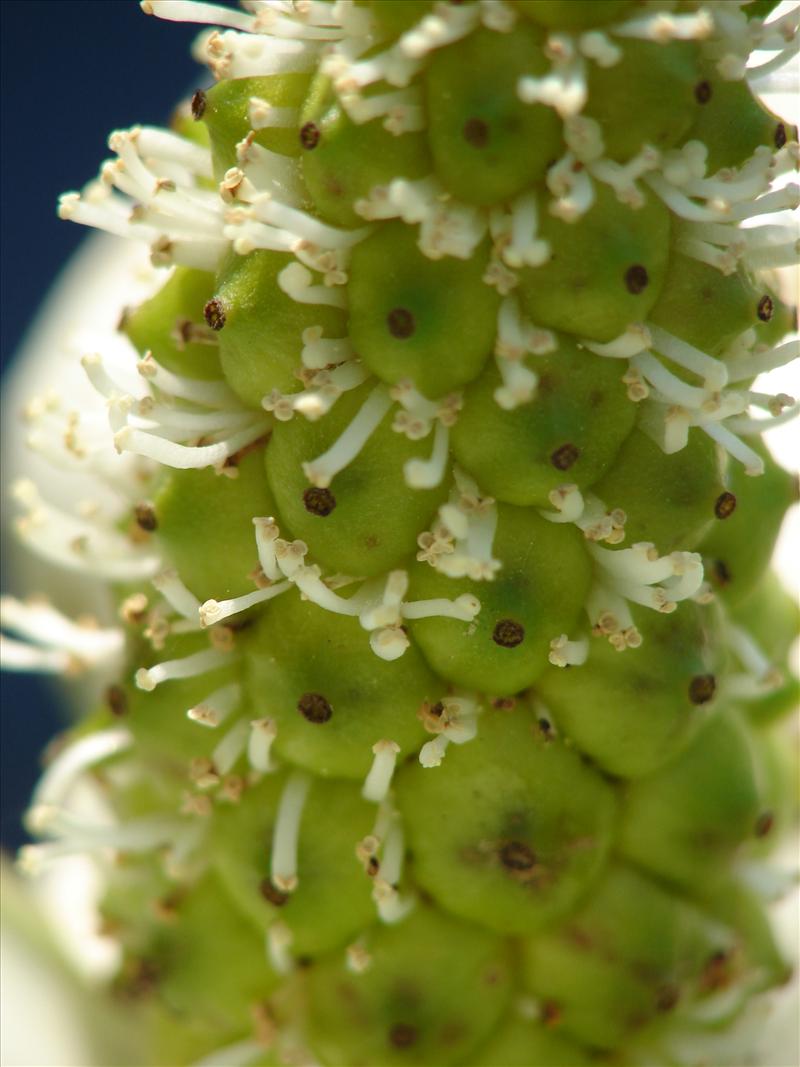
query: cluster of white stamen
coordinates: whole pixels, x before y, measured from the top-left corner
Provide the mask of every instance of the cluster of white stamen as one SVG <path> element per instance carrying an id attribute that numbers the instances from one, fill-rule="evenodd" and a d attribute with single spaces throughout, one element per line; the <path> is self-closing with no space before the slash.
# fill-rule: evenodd
<path id="1" fill-rule="evenodd" d="M 383 116 L 383 128 L 396 137 L 409 132 L 422 131 L 425 127 L 424 101 L 421 90 L 417 85 L 412 87 L 366 97 L 354 92 L 344 92 L 340 94 L 340 101 L 349 118 L 356 124 L 362 124 Z"/>
<path id="2" fill-rule="evenodd" d="M 466 576 L 474 580 L 492 580 L 501 566 L 501 562 L 493 557 L 492 548 L 497 522 L 497 510 L 493 498 L 482 496 L 475 482 L 459 469 L 454 468 L 455 484 L 450 494 L 448 502 L 440 507 L 438 512 L 439 520 L 432 530 L 419 534 L 417 559 L 428 563 L 442 573 L 455 578 Z"/>
<path id="3" fill-rule="evenodd" d="M 579 43 L 568 34 L 551 34 L 544 47 L 544 53 L 551 63 L 551 71 L 540 77 L 526 75 L 519 79 L 517 93 L 522 102 L 528 104 L 542 104 L 554 108 L 562 119 L 578 114 L 584 107 L 588 97 L 588 88 L 585 59 Z M 590 51 L 597 52 L 596 48 L 590 45 Z"/>
<path id="4" fill-rule="evenodd" d="M 98 354 L 83 357 L 82 364 L 92 385 L 106 401 L 109 423 L 117 450 L 136 454 L 179 469 L 197 469 L 211 466 L 221 469 L 232 456 L 264 435 L 269 427 L 269 419 L 246 408 L 224 382 L 196 380 L 172 373 L 159 366 L 149 354 L 137 366 L 143 387 L 142 395 L 134 396 L 115 380 Z M 187 410 L 178 401 L 187 402 L 193 406 Z M 198 406 L 209 410 L 197 411 Z"/>
<path id="5" fill-rule="evenodd" d="M 262 399 L 262 406 L 280 421 L 288 421 L 298 412 L 310 421 L 315 421 L 328 413 L 342 394 L 356 388 L 365 382 L 369 376 L 363 364 L 358 359 L 347 359 L 331 369 L 304 370 L 300 373 L 306 388 L 299 392 L 287 394 L 274 390 Z"/>
<path id="6" fill-rule="evenodd" d="M 800 256 L 800 244 L 797 221 L 779 225 L 762 225 L 752 228 L 741 228 L 735 223 L 697 223 L 679 228 L 676 244 L 678 250 L 717 269 L 727 275 L 735 273 L 741 264 L 750 272 L 794 265 Z M 797 207 L 800 202 L 797 186 L 788 186 L 778 192 L 785 194 L 780 201 L 788 207 Z"/>
<path id="7" fill-rule="evenodd" d="M 122 631 L 116 628 L 100 628 L 94 619 L 72 621 L 44 600 L 21 601 L 4 595 L 0 600 L 0 626 L 9 633 L 0 633 L 0 662 L 2 669 L 72 674 L 98 667 L 109 670 L 118 665 L 123 651 L 124 639 Z"/>
<path id="8" fill-rule="evenodd" d="M 411 895 L 401 895 L 398 889 L 402 876 L 405 848 L 403 827 L 400 815 L 387 801 L 379 807 L 373 834 L 359 843 L 356 854 L 373 880 L 372 897 L 377 907 L 379 918 L 388 925 L 399 922 L 410 912 L 417 900 Z"/>
<path id="9" fill-rule="evenodd" d="M 437 401 L 430 401 L 420 393 L 409 380 L 403 380 L 390 389 L 390 397 L 401 405 L 394 418 L 392 428 L 413 441 L 421 440 L 434 429 L 434 442 L 432 454 L 429 460 L 413 459 L 406 461 L 404 468 L 405 481 L 410 488 L 429 489 L 439 485 L 445 473 L 449 450 L 449 428 L 455 423 L 462 405 L 462 394 L 451 394 Z"/>
<path id="10" fill-rule="evenodd" d="M 139 689 L 150 692 L 165 681 L 195 677 L 229 664 L 235 662 L 235 657 L 229 652 L 215 648 L 208 648 L 181 658 L 160 663 L 148 668 L 139 668 L 135 675 L 135 682 Z"/>
<path id="11" fill-rule="evenodd" d="M 432 176 L 417 180 L 395 178 L 387 185 L 374 186 L 367 197 L 356 201 L 354 207 L 356 212 L 368 221 L 399 218 L 410 225 L 419 224 L 418 246 L 424 255 L 435 260 L 447 256 L 468 260 L 484 236 L 487 228 L 487 214 L 481 209 L 455 201 L 437 179 Z"/>
<path id="12" fill-rule="evenodd" d="M 714 30 L 714 19 L 708 10 L 701 8 L 698 12 L 683 14 L 676 14 L 664 11 L 654 11 L 611 26 L 609 31 L 618 37 L 639 39 L 664 44 L 677 40 L 701 41 L 711 36 Z"/>
<path id="13" fill-rule="evenodd" d="M 662 613 L 672 613 L 680 601 L 695 597 L 703 584 L 703 569 L 701 557 L 696 553 L 676 552 L 661 557 L 652 543 L 640 542 L 627 549 L 614 551 L 589 542 L 587 547 L 595 565 L 594 581 L 587 600 L 586 608 L 593 634 L 605 636 L 618 651 L 641 644 L 641 637 L 632 618 L 628 603 L 634 603 Z"/>
<path id="14" fill-rule="evenodd" d="M 624 527 L 628 517 L 622 509 L 608 510 L 603 502 L 592 494 L 583 495 L 575 484 L 565 484 L 550 492 L 547 496 L 556 511 L 539 510 L 539 514 L 549 521 L 557 524 L 572 523 L 580 529 L 588 541 L 617 544 L 624 540 L 625 534 Z"/>
<path id="15" fill-rule="evenodd" d="M 151 577 L 161 566 L 160 558 L 147 546 L 138 543 L 116 529 L 115 517 L 87 507 L 85 517 L 76 517 L 46 502 L 32 482 L 23 479 L 12 486 L 11 495 L 26 511 L 16 521 L 16 530 L 24 544 L 37 554 L 61 567 L 113 581 L 134 581 Z"/>
<path id="16" fill-rule="evenodd" d="M 549 662 L 556 667 L 564 668 L 568 666 L 579 666 L 585 664 L 589 650 L 589 641 L 585 637 L 573 642 L 565 633 L 550 641 L 550 650 L 548 656 Z"/>
<path id="17" fill-rule="evenodd" d="M 311 782 L 310 776 L 304 772 L 297 771 L 290 775 L 284 786 L 279 803 L 273 834 L 271 858 L 271 882 L 280 892 L 292 893 L 298 886 L 297 861 L 300 825 Z"/>
<path id="18" fill-rule="evenodd" d="M 548 330 L 541 329 L 522 317 L 517 301 L 512 296 L 506 296 L 501 303 L 498 313 L 497 332 L 494 353 L 498 369 L 502 379 L 502 385 L 494 390 L 494 399 L 503 410 L 512 410 L 521 405 L 529 402 L 534 398 L 538 382 L 538 375 L 523 362 L 526 354 L 541 355 L 549 354 L 557 349 L 557 342 L 554 334 Z"/>
<path id="19" fill-rule="evenodd" d="M 531 191 L 522 194 L 512 201 L 508 212 L 501 207 L 491 207 L 489 215 L 489 227 L 496 251 L 509 268 L 518 269 L 524 266 L 537 266 L 546 262 L 550 258 L 551 250 L 549 243 L 537 236 L 539 223 L 536 193 Z"/>
<path id="20" fill-rule="evenodd" d="M 434 739 L 424 744 L 419 753 L 419 762 L 425 769 L 440 766 L 450 743 L 463 744 L 474 739 L 477 734 L 477 721 L 481 708 L 475 695 L 458 694 L 445 697 L 434 705 L 424 704 L 420 711 L 420 718 L 426 731 L 435 735 Z"/>

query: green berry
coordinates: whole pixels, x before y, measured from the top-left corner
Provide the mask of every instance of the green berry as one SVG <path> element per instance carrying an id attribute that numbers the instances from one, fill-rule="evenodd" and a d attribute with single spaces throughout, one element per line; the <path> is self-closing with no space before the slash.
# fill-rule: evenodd
<path id="1" fill-rule="evenodd" d="M 602 25 L 622 19 L 631 13 L 633 0 L 516 0 L 516 5 L 526 16 L 549 29 L 573 31 Z"/>

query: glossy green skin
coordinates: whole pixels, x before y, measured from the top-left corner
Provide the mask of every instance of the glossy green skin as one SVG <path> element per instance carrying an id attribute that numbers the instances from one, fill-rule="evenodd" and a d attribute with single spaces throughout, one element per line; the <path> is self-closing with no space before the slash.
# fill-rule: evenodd
<path id="1" fill-rule="evenodd" d="M 245 257 L 233 254 L 222 264 L 214 295 L 224 308 L 225 324 L 219 334 L 220 364 L 228 384 L 247 405 L 260 409 L 262 400 L 275 389 L 283 393 L 299 392 L 302 386 L 295 373 L 301 365 L 302 333 L 307 327 L 322 326 L 324 337 L 340 337 L 346 335 L 346 317 L 341 309 L 317 304 L 297 304 L 278 286 L 278 274 L 295 259 L 291 254 L 259 250 Z"/>
<path id="2" fill-rule="evenodd" d="M 642 431 L 636 427 L 626 440 L 607 474 L 593 486 L 593 492 L 610 508 L 620 508 L 626 513 L 625 540 L 612 548 L 624 549 L 641 542 L 653 542 L 661 556 L 676 550 L 693 550 L 714 525 L 729 521 L 716 518 L 715 505 L 726 489 L 718 451 L 713 441 L 699 429 L 691 429 L 687 446 L 678 452 L 667 455 Z"/>
<path id="3" fill-rule="evenodd" d="M 413 647 L 392 663 L 378 659 L 370 649 L 368 636 L 356 619 L 333 614 L 301 600 L 293 591 L 267 609 L 254 629 L 247 657 L 247 682 L 249 695 L 259 715 L 273 717 L 279 730 L 274 749 L 280 757 L 323 776 L 364 778 L 372 762 L 371 745 L 384 738 L 396 741 L 404 757 L 418 749 L 426 737 L 416 714 L 423 702 L 440 699 L 442 685 L 425 664 L 419 652 Z M 309 722 L 297 709 L 302 694 L 319 693 L 328 701 L 333 715 L 325 722 Z"/>
<path id="4" fill-rule="evenodd" d="M 394 0 L 366 0 L 366 4 L 370 9 L 379 28 L 388 38 L 394 39 L 411 28 L 421 19 L 431 11 L 432 7 L 431 0 L 403 0 L 402 4 Z M 357 0 L 362 4 L 364 0 Z"/>
<path id="5" fill-rule="evenodd" d="M 523 22 L 507 35 L 481 28 L 450 48 L 434 54 L 425 83 L 430 145 L 437 174 L 452 195 L 468 203 L 489 204 L 508 199 L 542 178 L 549 163 L 563 154 L 561 125 L 554 111 L 542 104 L 531 105 L 520 102 L 516 85 L 523 75 L 541 76 L 550 68 L 540 49 L 541 34 Z"/>
<path id="6" fill-rule="evenodd" d="M 729 489 L 737 497 L 736 511 L 723 523 L 715 525 L 699 547 L 705 562 L 706 576 L 728 605 L 735 607 L 754 591 L 769 563 L 786 510 L 798 499 L 797 479 L 781 468 L 771 457 L 765 446 L 754 441 L 753 446 L 765 460 L 765 473 L 757 477 L 747 475 L 740 464 L 733 463 L 730 470 Z"/>
<path id="7" fill-rule="evenodd" d="M 531 991 L 553 1005 L 563 1032 L 597 1049 L 612 1049 L 623 1043 L 626 1037 L 672 1009 L 666 1006 L 696 996 L 696 984 L 713 953 L 733 948 L 732 934 L 627 865 L 611 866 L 580 909 L 557 931 L 526 941 L 523 956 L 524 982 Z"/>
<path id="8" fill-rule="evenodd" d="M 488 261 L 488 247 L 480 246 L 467 261 L 450 257 L 431 261 L 417 248 L 415 231 L 401 222 L 390 222 L 380 228 L 353 249 L 348 296 L 351 303 L 350 335 L 361 360 L 381 379 L 392 384 L 410 378 L 424 395 L 436 399 L 474 379 L 493 350 L 499 295 L 482 281 Z M 392 336 L 388 320 L 390 313 L 399 307 L 411 313 L 415 324 L 413 335 L 405 337 Z"/>
<path id="9" fill-rule="evenodd" d="M 547 667 L 535 689 L 554 716 L 559 727 L 585 753 L 611 774 L 634 779 L 652 773 L 679 752 L 709 715 L 712 704 L 695 705 L 690 701 L 689 688 L 693 676 L 715 674 L 720 664 L 718 623 L 709 609 L 701 609 L 688 602 L 673 614 L 663 615 L 633 606 L 632 614 L 644 640 L 640 649 L 617 652 L 603 637 L 591 638 L 588 661 L 579 669 Z"/>
<path id="10" fill-rule="evenodd" d="M 241 456 L 236 466 L 237 476 L 232 478 L 217 474 L 213 469 L 170 471 L 154 498 L 158 543 L 168 562 L 177 569 L 185 585 L 202 602 L 210 598 L 221 600 L 251 592 L 256 588 L 251 575 L 259 564 L 252 520 L 254 516 L 272 516 L 276 509 L 263 469 L 263 447 L 258 447 Z"/>
<path id="11" fill-rule="evenodd" d="M 499 1029 L 488 1043 L 480 1048 L 471 1061 L 474 1067 L 496 1067 L 501 1064 L 505 1067 L 587 1067 L 592 1061 L 588 1054 L 576 1044 L 556 1033 L 552 1032 L 539 1023 L 525 1019 L 512 1017 Z"/>
<path id="12" fill-rule="evenodd" d="M 289 74 L 222 80 L 207 91 L 202 120 L 209 132 L 216 181 L 220 181 L 227 170 L 237 164 L 236 147 L 251 131 L 248 109 L 250 97 L 259 97 L 275 107 L 301 107 L 309 86 L 309 75 L 289 72 Z M 285 156 L 296 157 L 301 153 L 301 144 L 296 130 L 291 128 L 268 128 L 257 131 L 254 139 L 256 144 Z"/>
<path id="13" fill-rule="evenodd" d="M 398 799 L 406 824 L 414 860 L 414 876 L 441 906 L 466 919 L 477 921 L 502 934 L 523 934 L 544 928 L 571 909 L 596 878 L 610 847 L 616 807 L 612 789 L 560 739 L 543 732 L 530 708 L 520 701 L 513 710 L 487 710 L 480 719 L 478 737 L 462 746 L 450 745 L 441 767 L 426 769 L 417 763 L 407 766 L 398 777 Z"/>
<path id="14" fill-rule="evenodd" d="M 657 300 L 667 269 L 670 222 L 668 210 L 651 195 L 644 207 L 634 211 L 620 203 L 607 186 L 596 183 L 594 205 L 575 225 L 550 216 L 545 204 L 541 204 L 539 236 L 551 244 L 551 259 L 542 266 L 525 268 L 520 271 L 519 299 L 524 312 L 537 325 L 565 331 L 602 342 L 608 342 L 623 332 L 630 323 L 644 321 Z M 630 293 L 625 278 L 631 266 L 644 266 L 649 281 L 640 293 Z"/>
<path id="15" fill-rule="evenodd" d="M 364 226 L 364 218 L 353 208 L 357 201 L 366 198 L 373 187 L 388 184 L 393 178 L 419 179 L 427 176 L 432 169 L 425 133 L 408 133 L 396 136 L 384 129 L 382 118 L 358 126 L 348 118 L 327 78 L 318 76 L 311 88 L 302 111 L 301 126 L 311 121 L 319 132 L 319 140 L 313 148 L 303 150 L 301 160 L 303 178 L 320 217 L 334 225 L 349 228 Z M 354 157 L 367 161 L 364 166 L 352 167 Z"/>
<path id="16" fill-rule="evenodd" d="M 551 509 L 548 493 L 568 482 L 583 488 L 590 486 L 609 468 L 636 420 L 636 407 L 628 400 L 616 360 L 601 360 L 580 348 L 567 334 L 557 337 L 558 349 L 550 355 L 531 357 L 525 364 L 537 374 L 539 380 L 533 400 L 510 411 L 500 408 L 493 396 L 502 381 L 494 361 L 466 391 L 464 409 L 451 433 L 451 447 L 458 462 L 474 475 L 483 490 L 503 502 Z M 579 450 L 578 458 L 565 470 L 553 456 L 568 443 Z"/>
<path id="17" fill-rule="evenodd" d="M 215 379 L 220 377 L 220 364 L 215 335 L 208 330 L 203 317 L 203 308 L 213 295 L 214 277 L 209 273 L 178 266 L 163 287 L 153 297 L 125 315 L 122 324 L 124 331 L 141 355 L 151 352 L 155 360 L 169 371 L 196 379 Z M 199 327 L 206 336 L 209 343 L 183 342 L 177 332 L 185 322 Z"/>
<path id="18" fill-rule="evenodd" d="M 303 500 L 309 484 L 299 465 L 324 453 L 344 431 L 375 386 L 371 382 L 343 395 L 328 415 L 314 423 L 296 415 L 290 422 L 276 424 L 266 456 L 267 476 L 277 504 L 277 517 L 284 536 L 297 536 L 313 546 L 313 561 L 327 571 L 367 577 L 378 575 L 402 563 L 416 548 L 416 539 L 446 497 L 446 487 L 409 492 L 403 473 L 404 464 L 413 458 L 428 458 L 431 440 L 413 442 L 392 429 L 393 413 L 388 413 L 354 461 L 333 478 L 330 487 L 336 507 L 325 517 L 308 511 Z"/>
<path id="19" fill-rule="evenodd" d="M 712 717 L 688 748 L 664 768 L 643 780 L 629 784 L 625 790 L 618 847 L 622 855 L 650 872 L 687 890 L 717 883 L 727 876 L 737 848 L 755 835 L 757 822 L 763 803 L 759 794 L 759 770 L 745 725 L 735 714 L 728 712 Z"/>
<path id="20" fill-rule="evenodd" d="M 487 1037 L 508 1004 L 511 988 L 510 960 L 507 946 L 502 940 L 473 925 L 454 920 L 420 903 L 402 924 L 374 927 L 365 934 L 366 947 L 372 956 L 372 965 L 364 975 L 348 975 L 339 952 L 322 962 L 309 973 L 310 1035 L 313 1047 L 326 1062 L 358 1067 L 412 1063 L 417 1065 L 462 1063 L 477 1044 Z M 391 1032 L 401 1025 L 414 1040 L 402 1047 L 392 1042 Z"/>
<path id="21" fill-rule="evenodd" d="M 673 250 L 659 299 L 649 314 L 649 320 L 702 351 L 715 356 L 744 331 L 761 324 L 758 314 L 759 304 L 765 294 L 777 302 L 775 295 L 763 283 L 758 289 L 753 280 L 740 271 L 726 276 L 715 268 Z"/>
<path id="22" fill-rule="evenodd" d="M 618 41 L 622 54 L 620 61 L 609 68 L 591 64 L 588 80 L 589 101 L 583 114 L 599 122 L 608 158 L 623 162 L 638 154 L 646 144 L 664 151 L 676 145 L 691 125 L 697 105 L 694 95 L 694 87 L 698 79 L 697 46 L 690 42 L 674 42 L 668 49 L 655 42 L 623 39 Z M 625 122 L 620 122 L 620 115 L 625 115 Z"/>
<path id="23" fill-rule="evenodd" d="M 433 669 L 449 682 L 501 696 L 514 694 L 531 685 L 545 667 L 550 640 L 562 632 L 570 632 L 580 613 L 588 589 L 590 568 L 579 531 L 553 525 L 529 510 L 500 504 L 493 552 L 504 564 L 492 582 L 477 582 L 468 578 L 452 579 L 419 562 L 411 571 L 410 599 L 454 598 L 470 592 L 481 600 L 481 611 L 472 623 L 438 617 L 410 621 L 410 632 Z M 514 647 L 500 647 L 492 636 L 498 622 L 509 618 L 524 627 L 524 639 Z"/>

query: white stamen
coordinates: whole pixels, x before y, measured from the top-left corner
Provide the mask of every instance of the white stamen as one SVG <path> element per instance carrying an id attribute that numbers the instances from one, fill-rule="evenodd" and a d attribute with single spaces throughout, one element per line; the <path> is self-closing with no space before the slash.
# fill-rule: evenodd
<path id="1" fill-rule="evenodd" d="M 577 641 L 570 641 L 566 633 L 550 641 L 549 661 L 552 665 L 563 668 L 570 666 L 579 666 L 584 664 L 588 656 L 589 646 L 588 640 L 584 638 Z"/>
<path id="2" fill-rule="evenodd" d="M 275 597 L 286 591 L 290 588 L 290 582 L 282 582 L 222 602 L 211 599 L 198 606 L 196 612 L 199 617 L 200 625 L 205 628 Z"/>
<path id="3" fill-rule="evenodd" d="M 710 421 L 701 424 L 701 428 L 714 440 L 719 444 L 734 458 L 743 464 L 747 475 L 756 476 L 763 474 L 764 470 L 764 462 L 761 456 L 744 443 L 732 432 L 719 423 Z"/>
<path id="4" fill-rule="evenodd" d="M 191 720 L 206 727 L 215 728 L 232 712 L 239 702 L 241 695 L 241 686 L 237 683 L 232 683 L 216 690 L 204 698 L 202 702 L 187 711 L 187 717 Z"/>
<path id="5" fill-rule="evenodd" d="M 344 309 L 347 305 L 345 294 L 339 290 L 313 284 L 311 271 L 298 262 L 293 262 L 282 269 L 277 278 L 278 284 L 282 291 L 293 300 L 298 303 L 305 304 L 326 305 Z"/>
<path id="6" fill-rule="evenodd" d="M 600 343 L 582 339 L 581 344 L 595 354 L 612 358 L 631 358 L 652 345 L 652 337 L 647 327 L 641 324 L 630 324 L 624 333 L 608 343 Z"/>
<path id="7" fill-rule="evenodd" d="M 273 517 L 253 517 L 258 558 L 261 569 L 266 579 L 270 581 L 278 581 L 284 574 L 278 565 L 275 549 L 275 544 L 281 533 Z"/>
<path id="8" fill-rule="evenodd" d="M 392 404 L 392 400 L 386 385 L 377 385 L 347 428 L 332 446 L 324 453 L 310 462 L 303 463 L 304 473 L 312 485 L 324 488 L 329 486 L 334 477 L 354 460 L 385 416 Z"/>
<path id="9" fill-rule="evenodd" d="M 271 749 L 277 733 L 277 727 L 273 719 L 267 718 L 261 718 L 250 722 L 251 731 L 249 736 L 247 752 L 248 760 L 253 769 L 260 773 L 270 773 L 277 769 L 277 765 L 271 755 Z"/>
<path id="10" fill-rule="evenodd" d="M 407 485 L 413 489 L 432 489 L 439 485 L 443 479 L 449 454 L 449 430 L 441 422 L 437 422 L 434 432 L 434 444 L 432 453 L 428 461 L 416 458 L 407 461 L 404 465 L 404 477 Z"/>
<path id="11" fill-rule="evenodd" d="M 268 959 L 273 969 L 278 975 L 287 976 L 294 970 L 294 960 L 290 952 L 290 948 L 293 938 L 291 931 L 287 924 L 280 919 L 271 923 L 266 934 Z"/>
<path id="12" fill-rule="evenodd" d="M 311 781 L 310 776 L 304 772 L 296 771 L 288 778 L 280 798 L 273 836 L 271 863 L 271 882 L 280 892 L 291 893 L 297 888 L 297 857 L 299 828 Z"/>
<path id="13" fill-rule="evenodd" d="M 182 658 L 163 662 L 148 668 L 140 668 L 135 675 L 135 682 L 138 688 L 149 692 L 165 681 L 195 677 L 233 662 L 231 654 L 214 648 L 209 648 Z"/>
<path id="14" fill-rule="evenodd" d="M 231 771 L 236 763 L 244 753 L 248 743 L 250 732 L 249 723 L 243 719 L 239 719 L 230 729 L 212 751 L 212 765 L 219 776 L 225 776 Z"/>
<path id="15" fill-rule="evenodd" d="M 396 764 L 397 756 L 400 751 L 400 746 L 394 741 L 384 739 L 377 742 L 372 748 L 374 759 L 362 788 L 362 795 L 366 800 L 376 803 L 382 803 L 386 798 L 390 787 Z"/>
<path id="16" fill-rule="evenodd" d="M 380 873 L 375 879 L 373 885 L 373 898 L 376 903 L 380 919 L 387 924 L 393 924 L 404 919 L 416 903 L 413 897 L 401 897 L 397 889 L 397 885 L 401 879 L 405 848 L 402 824 L 398 815 L 394 813 L 387 831 L 382 853 Z"/>
<path id="17" fill-rule="evenodd" d="M 152 579 L 152 584 L 164 597 L 173 609 L 185 618 L 196 622 L 198 612 L 200 608 L 200 602 L 188 589 L 181 580 L 176 570 L 171 569 L 161 572 Z"/>
<path id="18" fill-rule="evenodd" d="M 133 742 L 132 735 L 125 729 L 115 728 L 97 732 L 73 741 L 56 756 L 46 768 L 36 787 L 31 800 L 31 810 L 41 807 L 60 808 L 65 804 L 72 789 L 84 773 L 97 764 L 128 749 Z"/>

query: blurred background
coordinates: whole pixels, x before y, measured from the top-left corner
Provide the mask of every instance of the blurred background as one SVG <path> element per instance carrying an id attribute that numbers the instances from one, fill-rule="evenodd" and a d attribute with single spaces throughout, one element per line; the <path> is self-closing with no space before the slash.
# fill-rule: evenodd
<path id="1" fill-rule="evenodd" d="M 143 15 L 136 0 L 1 0 L 0 7 L 2 167 L 0 360 L 4 379 L 46 293 L 88 231 L 56 217 L 56 199 L 61 192 L 79 188 L 97 173 L 100 162 L 110 155 L 105 142 L 110 130 L 137 124 L 166 124 L 173 105 L 199 86 L 207 85 L 211 76 L 190 57 L 190 46 L 200 27 L 165 22 Z M 20 820 L 37 775 L 40 752 L 64 720 L 53 685 L 36 676 L 2 675 L 0 845 L 10 851 L 26 840 Z M 8 575 L 9 546 L 5 537 L 2 552 L 4 589 Z M 7 486 L 3 486 L 2 507 L 8 509 Z"/>

